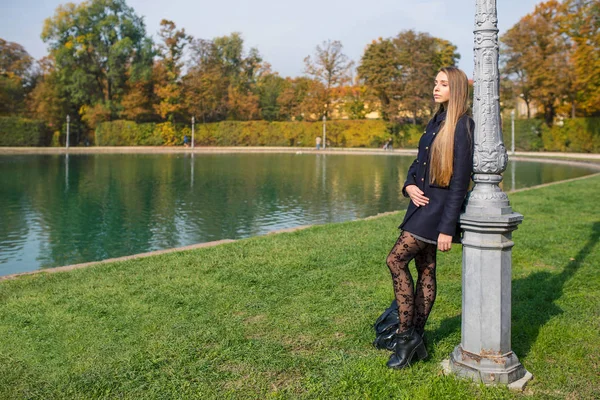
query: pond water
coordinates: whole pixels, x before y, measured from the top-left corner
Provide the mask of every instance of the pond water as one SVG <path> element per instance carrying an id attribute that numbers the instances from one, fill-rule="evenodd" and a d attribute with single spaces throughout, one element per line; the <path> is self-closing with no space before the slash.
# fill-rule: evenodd
<path id="1" fill-rule="evenodd" d="M 34 155 L 0 156 L 0 275 L 97 260 L 223 239 L 244 238 L 283 228 L 349 220 L 405 208 L 408 201 L 400 194 L 407 170 L 414 157 L 390 155 L 259 154 L 152 154 Z M 536 162 L 510 162 L 503 183 L 505 191 L 586 175 L 593 172 L 585 168 Z"/>

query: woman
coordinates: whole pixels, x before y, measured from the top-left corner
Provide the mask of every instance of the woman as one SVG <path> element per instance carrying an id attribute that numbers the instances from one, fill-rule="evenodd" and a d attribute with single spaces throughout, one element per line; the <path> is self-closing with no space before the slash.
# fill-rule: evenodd
<path id="1" fill-rule="evenodd" d="M 475 122 L 468 116 L 468 81 L 464 72 L 454 67 L 440 69 L 436 77 L 433 93 L 435 101 L 439 106 L 419 142 L 418 156 L 409 169 L 402 193 L 411 200 L 400 228 L 401 234 L 388 256 L 386 261 L 392 276 L 393 286 L 398 307 L 399 325 L 397 331 L 391 336 L 387 347 L 394 350 L 387 364 L 391 368 L 402 368 L 428 356 L 422 338 L 426 322 L 436 297 L 436 251 L 450 251 L 453 238 L 457 236 L 457 223 L 470 181 L 473 159 L 473 145 L 472 134 Z M 408 265 L 414 258 L 418 275 L 415 286 Z"/>

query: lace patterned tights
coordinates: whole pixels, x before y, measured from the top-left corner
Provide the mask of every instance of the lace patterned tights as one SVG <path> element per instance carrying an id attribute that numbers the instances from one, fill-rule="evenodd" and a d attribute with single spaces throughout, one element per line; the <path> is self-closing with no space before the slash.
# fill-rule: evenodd
<path id="1" fill-rule="evenodd" d="M 403 332 L 414 326 L 416 331 L 423 335 L 424 327 L 436 297 L 436 276 L 435 271 L 437 246 L 414 238 L 410 233 L 403 231 L 388 256 L 386 261 L 391 273 L 395 295 L 399 309 L 399 332 Z M 414 258 L 418 275 L 416 288 L 407 264 Z"/>

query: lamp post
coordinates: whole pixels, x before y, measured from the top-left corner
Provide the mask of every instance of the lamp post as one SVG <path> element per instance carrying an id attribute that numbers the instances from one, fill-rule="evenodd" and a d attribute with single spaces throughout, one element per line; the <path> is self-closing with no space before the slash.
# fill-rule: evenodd
<path id="1" fill-rule="evenodd" d="M 462 271 L 462 306 L 461 341 L 450 355 L 449 365 L 450 371 L 483 383 L 505 384 L 521 389 L 532 376 L 526 371 L 511 348 L 511 305 L 512 233 L 523 220 L 523 215 L 513 212 L 507 195 L 498 187 L 509 159 L 502 138 L 499 108 L 498 35 L 496 0 L 476 0 L 475 31 L 475 56 L 473 113 L 475 122 L 473 178 L 475 186 L 468 196 L 465 212 L 460 216 L 460 225 L 464 229 Z"/>
<path id="2" fill-rule="evenodd" d="M 514 155 L 515 155 L 515 109 L 511 110 L 511 154 Z"/>
<path id="3" fill-rule="evenodd" d="M 193 115 L 191 120 L 192 126 L 192 139 L 191 148 L 194 149 L 195 133 L 195 118 Z"/>
<path id="4" fill-rule="evenodd" d="M 69 139 L 70 121 L 70 117 L 68 114 L 66 117 L 67 126 L 66 133 L 66 149 L 70 148 L 69 147 Z"/>
<path id="5" fill-rule="evenodd" d="M 323 140 L 322 138 L 323 144 L 323 148 L 325 151 L 326 147 L 326 115 L 323 115 Z"/>

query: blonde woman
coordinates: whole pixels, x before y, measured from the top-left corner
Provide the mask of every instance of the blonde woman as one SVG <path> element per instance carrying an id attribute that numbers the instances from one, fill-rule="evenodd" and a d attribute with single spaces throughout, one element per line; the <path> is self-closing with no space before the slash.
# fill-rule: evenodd
<path id="1" fill-rule="evenodd" d="M 438 108 L 420 139 L 417 158 L 410 167 L 402 193 L 411 199 L 403 221 L 399 227 L 402 231 L 386 260 L 392 277 L 395 296 L 398 306 L 399 327 L 380 346 L 394 351 L 387 364 L 389 368 L 404 368 L 419 360 L 427 357 L 427 352 L 422 338 L 426 322 L 436 297 L 436 251 L 450 251 L 453 239 L 457 234 L 457 223 L 470 181 L 473 161 L 473 145 L 472 134 L 475 122 L 468 116 L 468 81 L 464 72 L 454 67 L 441 68 L 435 79 L 433 96 Z M 415 284 L 407 265 L 414 258 L 418 276 Z"/>

